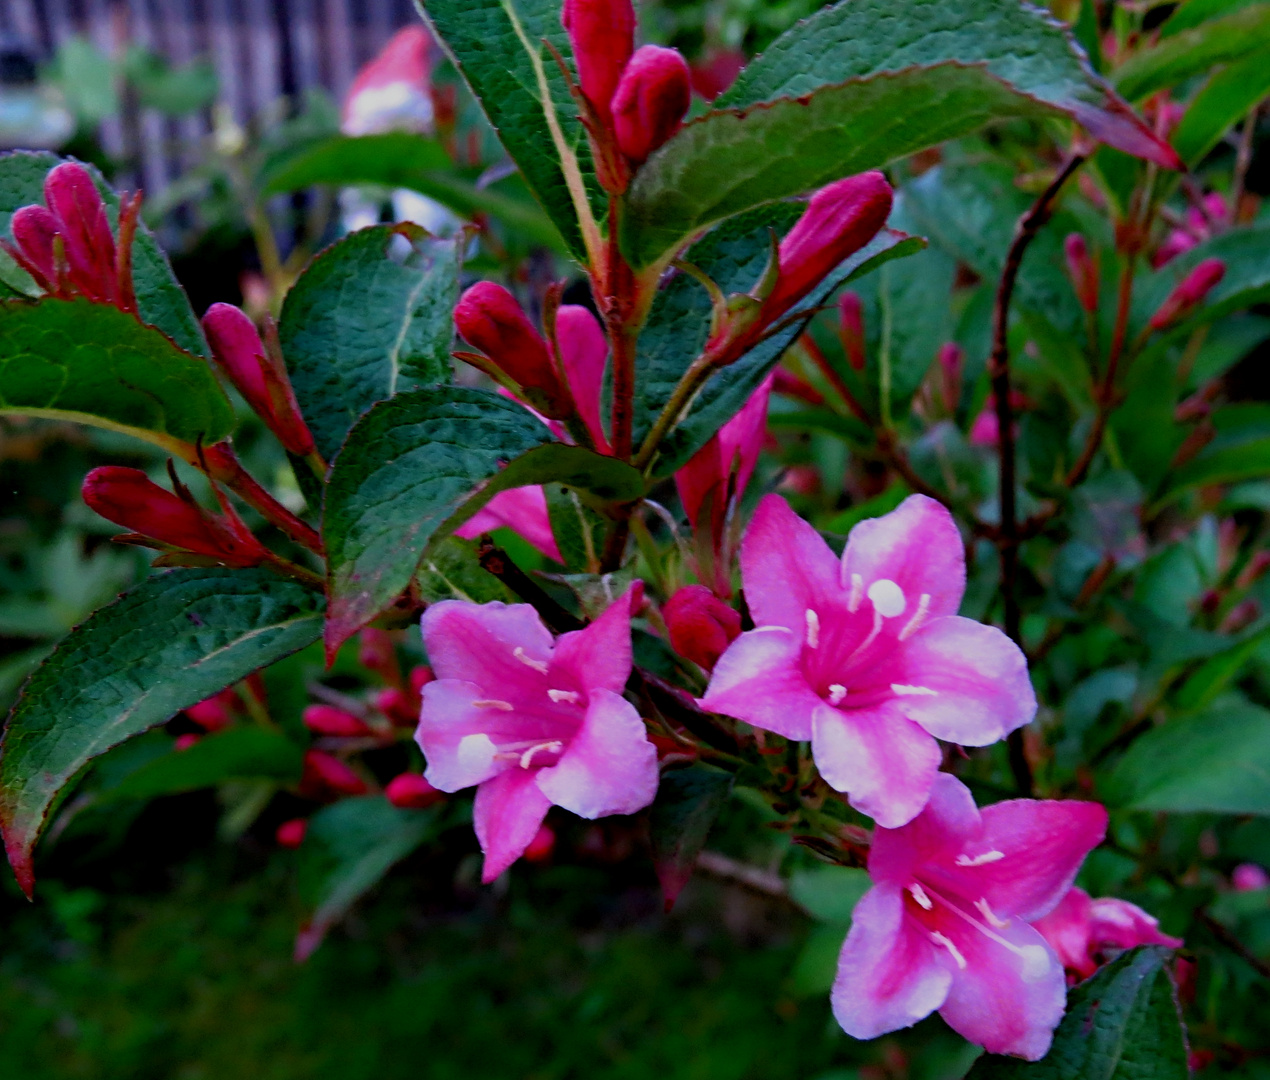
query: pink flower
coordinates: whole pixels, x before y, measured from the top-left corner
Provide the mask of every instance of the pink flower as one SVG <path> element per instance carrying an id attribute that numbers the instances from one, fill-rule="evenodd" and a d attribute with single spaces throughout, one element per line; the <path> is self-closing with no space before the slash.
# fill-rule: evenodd
<path id="1" fill-rule="evenodd" d="M 1270 887 L 1270 875 L 1261 866 L 1250 863 L 1244 863 L 1235 867 L 1231 879 L 1234 890 L 1239 892 L 1254 891 Z"/>
<path id="2" fill-rule="evenodd" d="M 1032 719 L 1037 705 L 1022 652 L 996 628 L 955 616 L 965 587 L 964 545 L 948 510 L 929 498 L 914 494 L 888 515 L 857 524 L 839 561 L 822 538 L 777 495 L 767 495 L 759 505 L 740 548 L 745 596 L 757 628 L 741 635 L 719 660 L 701 706 L 797 741 L 810 739 L 818 769 L 831 786 L 848 794 L 852 805 L 888 829 L 910 822 L 925 806 L 942 757 L 936 739 L 973 746 L 989 745 Z"/>
<path id="3" fill-rule="evenodd" d="M 545 492 L 541 484 L 500 491 L 479 511 L 455 531 L 455 535 L 472 540 L 484 533 L 503 527 L 509 527 L 549 558 L 563 564 L 564 560 L 556 542 L 551 528 Z"/>
<path id="4" fill-rule="evenodd" d="M 634 812 L 652 803 L 659 782 L 656 753 L 638 713 L 621 695 L 632 666 L 629 625 L 636 586 L 632 587 L 593 624 L 555 640 L 530 606 L 444 601 L 429 608 L 422 617 L 422 634 L 437 680 L 424 686 L 422 711 L 416 737 L 428 763 L 425 776 L 439 791 L 452 792 L 478 784 L 474 810 L 475 830 L 485 857 L 483 880 L 490 883 L 527 850 L 553 803 L 587 819 Z"/>
<path id="5" fill-rule="evenodd" d="M 1094 974 L 1108 950 L 1124 950 L 1140 945 L 1156 944 L 1177 948 L 1183 944 L 1183 940 L 1159 933 L 1157 920 L 1132 903 L 1114 898 L 1091 899 L 1084 890 L 1072 887 L 1051 911 L 1033 922 L 1033 926 L 1053 948 L 1065 968 L 1079 980 Z"/>
<path id="6" fill-rule="evenodd" d="M 692 87 L 694 91 L 707 101 L 713 101 L 731 86 L 748 62 L 744 53 L 736 49 L 716 48 L 710 50 L 691 66 Z"/>
<path id="7" fill-rule="evenodd" d="M 690 74 L 686 61 L 676 50 L 646 44 L 635 52 L 623 73 L 612 103 L 615 133 L 619 148 L 632 164 L 638 165 L 679 130 L 691 98 Z"/>
<path id="8" fill-rule="evenodd" d="M 412 25 L 399 30 L 375 57 L 360 69 L 346 96 L 342 112 L 341 129 L 348 135 L 365 135 L 402 127 L 427 132 L 433 127 L 434 112 L 430 89 L 432 39 L 423 25 Z"/>
<path id="9" fill-rule="evenodd" d="M 1063 898 L 1084 858 L 1105 835 L 1107 812 L 1094 802 L 1013 800 L 978 809 L 964 784 L 943 772 L 935 778 L 928 805 L 912 822 L 898 829 L 876 829 L 867 868 L 875 885 L 854 908 L 851 928 L 842 951 L 832 997 L 834 1016 L 849 1035 L 864 1039 L 909 1026 L 936 1010 L 961 1035 L 991 1052 L 1012 1054 L 1036 1061 L 1046 1053 L 1065 1006 L 1065 980 L 1061 963 L 1042 935 L 1028 923 L 1046 914 Z"/>

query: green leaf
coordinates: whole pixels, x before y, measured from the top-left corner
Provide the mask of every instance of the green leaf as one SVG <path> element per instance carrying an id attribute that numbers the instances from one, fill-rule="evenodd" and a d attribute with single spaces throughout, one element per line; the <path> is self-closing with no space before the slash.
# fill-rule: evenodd
<path id="1" fill-rule="evenodd" d="M 650 809 L 649 824 L 655 869 L 662 887 L 666 910 L 670 911 L 679 894 L 690 878 L 711 828 L 730 797 L 734 779 L 732 773 L 699 763 L 682 769 L 670 770 L 662 776 L 656 798 Z"/>
<path id="2" fill-rule="evenodd" d="M 1270 44 L 1270 4 L 1254 4 L 1230 14 L 1172 35 L 1153 48 L 1144 50 L 1126 61 L 1114 74 L 1115 87 L 1130 100 L 1140 100 L 1161 89 L 1174 86 L 1197 75 L 1204 74 L 1214 65 L 1239 61 Z"/>
<path id="3" fill-rule="evenodd" d="M 1173 153 L 1108 92 L 1063 27 L 1037 7 L 994 0 L 966 0 L 955 5 L 933 0 L 850 0 L 822 10 L 793 27 L 748 66 L 710 112 L 688 124 L 648 160 L 631 185 L 622 235 L 623 250 L 637 267 L 653 263 L 698 229 L 761 203 L 803 192 L 853 173 L 871 169 L 1004 118 L 1057 116 L 1077 119 L 1097 137 L 1169 165 Z"/>
<path id="4" fill-rule="evenodd" d="M 598 557 L 603 547 L 607 530 L 606 524 L 601 516 L 585 504 L 578 491 L 555 483 L 546 485 L 548 513 L 552 531 L 567 570 L 580 573 L 592 573 L 598 570 Z"/>
<path id="5" fill-rule="evenodd" d="M 1173 985 L 1166 967 L 1172 951 L 1154 945 L 1126 952 L 1069 993 L 1067 1011 L 1056 1032 L 1052 1047 L 1043 1060 L 1033 1063 L 996 1055 L 983 1055 L 972 1067 L 965 1080 L 1189 1080 L 1187 1045 Z"/>
<path id="6" fill-rule="evenodd" d="M 208 735 L 186 749 L 174 750 L 142 766 L 109 791 L 108 798 L 145 799 L 212 786 L 228 780 L 240 779 L 269 778 L 284 782 L 295 782 L 300 779 L 303 763 L 303 750 L 282 733 L 253 726 L 238 726 Z"/>
<path id="7" fill-rule="evenodd" d="M 463 240 L 431 240 L 419 226 L 408 224 L 375 226 L 353 233 L 320 253 L 290 290 L 284 303 L 278 332 L 298 402 L 321 454 L 329 461 L 336 455 L 350 428 L 374 403 L 419 386 L 450 381 L 453 309 L 458 299 Z M 408 258 L 397 256 L 392 244 L 410 242 Z"/>
<path id="8" fill-rule="evenodd" d="M 794 872 L 789 882 L 790 896 L 819 921 L 845 925 L 849 924 L 855 906 L 871 886 L 872 882 L 866 870 L 858 868 L 824 865 Z"/>
<path id="9" fill-rule="evenodd" d="M 1185 718 L 1173 719 L 1141 736 L 1128 750 L 1107 782 L 1107 794 L 1112 805 L 1141 810 L 1270 815 L 1270 711 L 1251 705 L 1221 706 Z"/>
<path id="10" fill-rule="evenodd" d="M 1261 478 L 1270 472 L 1270 406 L 1258 403 L 1237 403 L 1218 410 L 1211 416 L 1217 435 L 1196 457 L 1166 477 L 1163 493 L 1155 508 L 1165 505 L 1196 487 Z"/>
<path id="11" fill-rule="evenodd" d="M 162 250 L 144 224 L 139 224 L 133 246 L 133 280 L 141 321 L 160 329 L 181 348 L 194 354 L 206 356 L 208 352 L 198 321 Z M 0 155 L 0 229 L 9 236 L 9 225 L 13 212 L 22 206 L 43 203 L 43 182 L 48 172 L 65 159 L 50 153 L 17 151 Z M 118 198 L 92 166 L 85 164 L 102 194 L 113 229 L 117 232 Z M 0 257 L 0 279 L 22 292 L 30 285 L 29 278 L 6 257 Z"/>
<path id="12" fill-rule="evenodd" d="M 1260 0 L 1187 0 L 1177 6 L 1173 13 L 1159 30 L 1159 35 L 1162 40 L 1216 18 L 1227 15 L 1237 10 L 1256 5 Z"/>
<path id="13" fill-rule="evenodd" d="M 512 603 L 519 601 L 494 575 L 487 572 L 479 563 L 475 541 L 449 536 L 437 542 L 432 543 L 425 554 L 416 579 L 421 598 L 429 604 L 444 599 L 458 599 L 476 603 L 484 603 L 497 600 Z"/>
<path id="14" fill-rule="evenodd" d="M 561 71 L 541 43 L 545 38 L 567 59 L 572 51 L 560 20 L 560 0 L 416 0 L 416 5 L 450 55 L 533 192 L 561 234 L 570 253 L 582 261 L 586 255 L 565 172 L 545 116 L 536 63 L 545 76 L 566 149 L 578 162 L 577 183 L 586 183 L 589 197 L 599 204 L 587 140 Z"/>
<path id="15" fill-rule="evenodd" d="M 1242 637 L 1237 644 L 1206 661 L 1186 682 L 1178 692 L 1175 704 L 1181 710 L 1187 711 L 1207 707 L 1221 694 L 1240 673 L 1248 661 L 1254 656 L 1265 641 L 1270 628 L 1264 628 Z"/>
<path id="16" fill-rule="evenodd" d="M 396 808 L 381 796 L 368 796 L 343 800 L 317 812 L 310 820 L 299 854 L 298 891 L 312 914 L 296 938 L 296 960 L 305 960 L 321 943 L 327 931 L 396 864 L 431 836 L 435 829 L 440 810 L 405 810 Z"/>
<path id="17" fill-rule="evenodd" d="M 178 711 L 208 697 L 254 671 L 317 640 L 321 629 L 321 597 L 267 570 L 185 569 L 154 575 L 78 626 L 31 676 L 8 719 L 0 749 L 0 821 L 9 858 L 20 884 L 29 895 L 34 883 L 31 855 L 46 815 L 57 794 L 86 763 L 128 738 L 164 722 Z"/>
<path id="18" fill-rule="evenodd" d="M 1270 47 L 1228 66 L 1214 75 L 1190 103 L 1184 116 L 1172 136 L 1172 145 L 1189 167 L 1195 167 L 1219 144 L 1229 129 L 1270 93 Z"/>
<path id="19" fill-rule="evenodd" d="M 213 443 L 225 437 L 233 427 L 233 412 L 206 360 L 181 350 L 167 336 L 115 307 L 82 300 L 47 299 L 38 301 L 14 300 L 0 302 L 0 412 L 59 418 L 127 433 L 183 454 L 177 443 Z"/>

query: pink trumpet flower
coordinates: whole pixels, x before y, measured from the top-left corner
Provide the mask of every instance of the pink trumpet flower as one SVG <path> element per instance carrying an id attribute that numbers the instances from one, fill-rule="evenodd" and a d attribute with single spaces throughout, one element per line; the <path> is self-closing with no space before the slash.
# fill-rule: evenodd
<path id="1" fill-rule="evenodd" d="M 927 803 L 942 757 L 936 738 L 973 747 L 991 744 L 1033 719 L 1036 701 L 1022 652 L 1000 630 L 956 615 L 965 585 L 964 545 L 948 510 L 929 498 L 914 494 L 888 515 L 857 524 L 839 561 L 818 533 L 778 496 L 769 494 L 760 502 L 740 548 L 745 597 L 757 628 L 734 641 L 718 662 L 701 706 L 795 740 L 811 740 L 815 761 L 824 779 L 885 828 L 897 828 L 912 820 Z"/>
<path id="2" fill-rule="evenodd" d="M 1072 887 L 1053 910 L 1031 924 L 1051 946 L 1074 981 L 1089 978 L 1107 957 L 1108 949 L 1113 952 L 1138 946 L 1156 944 L 1179 949 L 1183 944 L 1183 940 L 1163 934 L 1158 929 L 1158 921 L 1136 905 L 1116 898 L 1091 899 L 1083 889 Z"/>
<path id="3" fill-rule="evenodd" d="M 448 793 L 478 784 L 474 810 L 475 829 L 485 858 L 482 880 L 491 882 L 527 851 L 552 804 L 589 819 L 635 812 L 652 803 L 658 784 L 657 755 L 637 711 L 621 695 L 633 663 L 629 625 L 638 584 L 586 628 L 554 639 L 531 606 L 444 601 L 429 607 L 422 617 L 422 637 L 437 678 L 423 688 L 423 706 L 416 737 L 427 761 L 426 778 L 435 788 Z"/>
<path id="4" fill-rule="evenodd" d="M 1102 840 L 1108 818 L 1099 804 L 1071 801 L 1012 800 L 978 810 L 966 785 L 947 773 L 936 776 L 927 806 L 913 821 L 898 829 L 879 828 L 875 831 L 867 868 L 875 885 L 854 908 L 852 925 L 841 954 L 831 1001 L 836 1019 L 848 1034 L 864 1040 L 911 1025 L 936 1010 L 955 1031 L 992 1052 L 1038 1060 L 1046 1053 L 1065 1006 L 1065 979 L 1061 962 L 1043 936 L 1028 923 L 1050 912 L 1065 895 L 1085 856 Z"/>

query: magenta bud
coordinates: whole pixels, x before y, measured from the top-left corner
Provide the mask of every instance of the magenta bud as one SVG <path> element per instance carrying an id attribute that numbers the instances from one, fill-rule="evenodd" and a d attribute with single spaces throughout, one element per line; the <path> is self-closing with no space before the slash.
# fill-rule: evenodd
<path id="1" fill-rule="evenodd" d="M 326 752 L 311 749 L 305 752 L 302 777 L 300 783 L 300 792 L 310 798 L 320 798 L 331 794 L 352 796 L 366 793 L 367 786 L 360 776 L 342 760 Z"/>
<path id="2" fill-rule="evenodd" d="M 711 670 L 726 648 L 741 632 L 741 615 L 703 585 L 689 585 L 678 589 L 663 607 L 663 615 L 669 632 L 671 645 L 678 654 L 707 670 Z"/>
<path id="3" fill-rule="evenodd" d="M 840 332 L 847 360 L 853 370 L 863 371 L 866 363 L 862 303 L 860 295 L 852 291 L 844 291 L 838 300 Z"/>
<path id="4" fill-rule="evenodd" d="M 21 253 L 29 264 L 29 268 L 35 270 L 43 280 L 37 280 L 41 287 L 49 291 L 56 289 L 57 273 L 54 240 L 58 233 L 58 220 L 46 207 L 35 205 L 18 208 L 11 219 L 11 231 Z"/>
<path id="5" fill-rule="evenodd" d="M 432 669 L 424 664 L 415 667 L 410 671 L 408 679 L 411 690 L 417 699 L 422 693 L 423 687 L 435 680 L 435 675 Z"/>
<path id="6" fill-rule="evenodd" d="M 679 130 L 691 101 L 691 79 L 688 65 L 677 50 L 647 44 L 636 51 L 623 73 L 612 103 L 614 129 L 620 150 L 632 164 L 638 165 Z"/>
<path id="7" fill-rule="evenodd" d="M 1270 876 L 1265 869 L 1258 865 L 1250 863 L 1244 863 L 1235 867 L 1231 877 L 1232 885 L 1235 891 L 1240 892 L 1257 891 L 1263 889 L 1270 888 Z"/>
<path id="8" fill-rule="evenodd" d="M 423 809 L 444 799 L 446 795 L 437 789 L 420 774 L 410 773 L 402 773 L 389 782 L 384 793 L 390 803 L 398 808 L 409 809 Z"/>
<path id="9" fill-rule="evenodd" d="M 85 296 L 95 301 L 112 302 L 116 299 L 117 268 L 115 243 L 102 198 L 91 176 L 83 166 L 75 163 L 63 163 L 54 168 L 45 178 L 44 191 L 46 204 L 59 223 L 72 284 Z"/>
<path id="10" fill-rule="evenodd" d="M 177 737 L 174 742 L 174 750 L 180 752 L 188 749 L 197 744 L 203 737 L 202 733 L 186 733 Z"/>
<path id="11" fill-rule="evenodd" d="M 300 847 L 306 835 L 308 822 L 306 818 L 296 818 L 284 822 L 279 825 L 275 833 L 275 838 L 278 845 L 283 848 L 294 849 Z"/>
<path id="12" fill-rule="evenodd" d="M 385 682 L 395 682 L 399 680 L 399 671 L 393 637 L 388 631 L 373 627 L 362 630 L 359 635 L 359 663 L 375 674 Z"/>
<path id="13" fill-rule="evenodd" d="M 564 0 L 562 22 L 570 39 L 582 91 L 605 125 L 612 125 L 611 104 L 624 69 L 631 57 L 634 47 L 635 14 L 631 0 Z"/>
<path id="14" fill-rule="evenodd" d="M 320 735 L 343 737 L 353 737 L 373 735 L 372 731 L 360 717 L 337 707 L 325 704 L 314 704 L 303 709 L 302 718 L 305 725 L 310 731 Z"/>
<path id="15" fill-rule="evenodd" d="M 873 171 L 840 180 L 821 189 L 812 195 L 802 216 L 781 242 L 779 248 L 779 274 L 774 288 L 763 304 L 763 320 L 769 322 L 784 314 L 813 289 L 846 258 L 869 242 L 884 225 L 892 205 L 893 192 L 882 173 Z"/>
<path id="16" fill-rule="evenodd" d="M 1215 258 L 1207 258 L 1198 263 L 1162 304 L 1149 321 L 1151 328 L 1158 330 L 1168 326 L 1202 302 L 1208 294 L 1224 277 L 1226 266 L 1222 260 Z"/>
<path id="17" fill-rule="evenodd" d="M 1097 266 L 1090 257 L 1085 239 L 1080 233 L 1071 233 L 1065 238 L 1064 248 L 1067 267 L 1078 301 L 1086 312 L 1097 311 L 1099 298 L 1099 274 Z"/>
<path id="18" fill-rule="evenodd" d="M 416 701 L 400 689 L 392 687 L 379 691 L 374 698 L 375 706 L 395 727 L 413 727 L 419 722 L 419 709 Z"/>
<path id="19" fill-rule="evenodd" d="M 233 715 L 230 704 L 237 699 L 232 691 L 224 691 L 212 697 L 188 707 L 184 711 L 186 716 L 193 722 L 208 732 L 215 732 L 231 725 L 233 721 Z"/>
<path id="20" fill-rule="evenodd" d="M 523 853 L 523 858 L 529 863 L 542 863 L 547 861 L 553 853 L 556 841 L 555 831 L 545 823 L 540 825 L 537 832 Z"/>
<path id="21" fill-rule="evenodd" d="M 566 399 L 554 366 L 547 342 L 531 323 L 512 294 L 507 289 L 493 282 L 481 281 L 470 287 L 462 296 L 454 311 L 454 321 L 459 334 L 469 343 L 488 357 L 494 366 L 522 388 L 540 391 L 547 401 L 559 404 Z"/>

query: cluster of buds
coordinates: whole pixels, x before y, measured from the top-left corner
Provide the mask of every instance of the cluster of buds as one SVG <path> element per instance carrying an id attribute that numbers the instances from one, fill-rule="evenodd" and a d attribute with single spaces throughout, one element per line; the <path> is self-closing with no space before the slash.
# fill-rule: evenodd
<path id="1" fill-rule="evenodd" d="M 114 538 L 118 541 L 156 548 L 165 553 L 155 565 L 222 565 L 241 568 L 260 565 L 270 556 L 219 491 L 214 488 L 222 509 L 218 515 L 200 507 L 189 490 L 179 482 L 169 464 L 175 494 L 157 486 L 140 470 L 119 466 L 102 466 L 91 471 L 84 480 L 82 494 L 86 504 L 103 517 L 132 531 Z"/>
<path id="2" fill-rule="evenodd" d="M 119 213 L 119 235 L 117 244 L 101 194 L 87 169 L 76 163 L 64 163 L 49 171 L 44 184 L 45 205 L 24 206 L 14 212 L 10 226 L 14 244 L 0 239 L 0 246 L 28 273 L 43 292 L 59 298 L 82 297 L 135 313 L 137 309 L 133 288 L 131 266 L 132 243 L 138 223 L 141 199 L 139 192 L 122 200 Z"/>
<path id="3" fill-rule="evenodd" d="M 690 68 L 677 50 L 649 45 L 634 50 L 635 16 L 631 0 L 565 0 L 562 20 L 571 42 L 578 75 L 578 85 L 572 87 L 595 151 L 598 176 L 603 187 L 612 194 L 623 193 L 634 170 L 679 130 L 690 103 L 692 86 Z"/>

